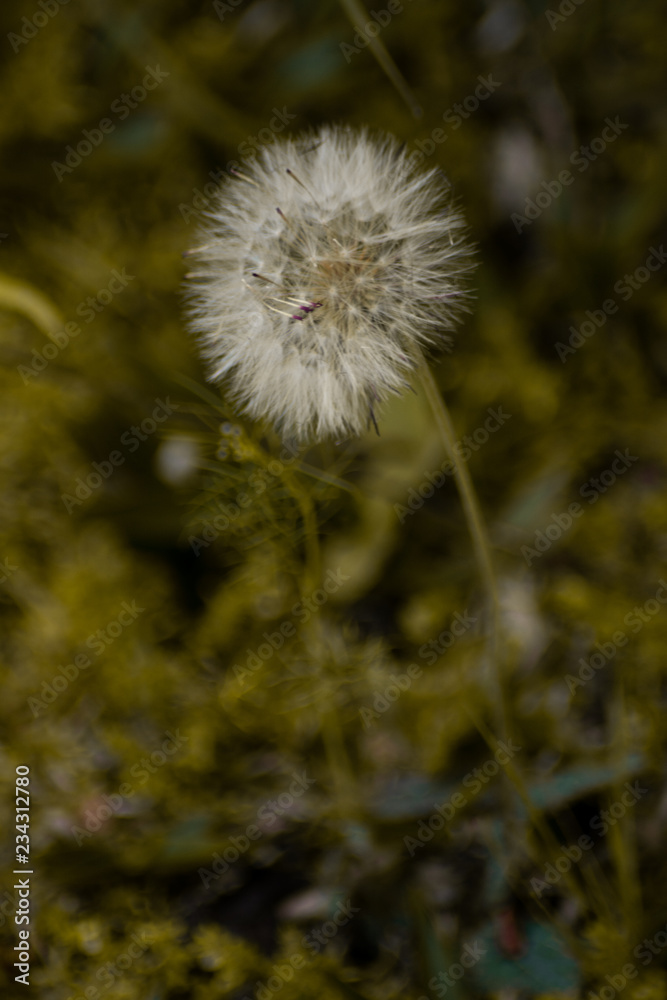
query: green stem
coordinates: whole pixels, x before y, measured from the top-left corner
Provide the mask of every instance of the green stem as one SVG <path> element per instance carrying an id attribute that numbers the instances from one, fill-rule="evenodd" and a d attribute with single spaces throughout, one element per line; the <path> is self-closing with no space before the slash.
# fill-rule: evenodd
<path id="1" fill-rule="evenodd" d="M 498 592 L 489 541 L 477 498 L 466 465 L 460 460 L 455 449 L 456 437 L 448 410 L 431 372 L 424 360 L 418 370 L 426 396 L 431 408 L 444 446 L 454 468 L 455 480 L 474 547 L 480 574 L 487 596 L 491 622 L 487 645 L 489 659 L 494 671 L 500 737 L 505 738 L 509 737 L 508 716 L 499 650 L 499 607 Z"/>
<path id="2" fill-rule="evenodd" d="M 487 642 L 488 655 L 494 671 L 496 708 L 498 713 L 498 729 L 501 736 L 510 739 L 509 717 L 500 651 L 499 610 L 498 590 L 488 536 L 473 485 L 466 466 L 460 459 L 455 449 L 456 437 L 448 410 L 430 370 L 423 361 L 419 372 L 426 396 L 432 410 L 445 449 L 453 465 L 456 483 L 474 546 L 480 575 L 485 588 L 491 613 L 491 629 Z M 520 769 L 513 760 L 505 768 L 507 778 L 522 802 L 530 821 L 552 857 L 559 851 L 559 843 L 539 809 L 534 806 Z M 567 873 L 565 879 L 572 893 L 582 906 L 597 904 L 597 909 L 610 914 L 612 902 L 604 884 L 585 869 L 584 878 L 589 895 L 582 891 L 573 874 Z M 492 752 L 496 750 L 497 740 L 469 704 L 466 711 Z M 510 801 L 506 799 L 506 833 L 510 842 L 515 826 L 515 814 Z M 626 875 L 625 880 L 628 909 L 637 902 L 627 887 L 633 880 Z M 564 933 L 570 933 L 564 925 L 561 929 Z"/>

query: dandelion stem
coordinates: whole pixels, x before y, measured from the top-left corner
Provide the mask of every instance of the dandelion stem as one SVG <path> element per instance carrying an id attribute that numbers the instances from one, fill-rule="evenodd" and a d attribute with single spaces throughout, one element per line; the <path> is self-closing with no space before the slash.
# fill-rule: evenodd
<path id="1" fill-rule="evenodd" d="M 374 34 L 368 38 L 369 48 L 395 88 L 408 107 L 414 118 L 418 119 L 422 117 L 423 110 L 414 97 L 405 79 L 401 73 L 384 45 Z M 368 16 L 365 6 L 358 0 L 341 0 L 342 5 L 353 25 L 364 21 Z"/>
<path id="2" fill-rule="evenodd" d="M 508 716 L 499 651 L 499 609 L 498 590 L 487 533 L 473 485 L 466 466 L 459 458 L 454 447 L 456 439 L 448 409 L 426 362 L 422 361 L 419 373 L 426 396 L 433 413 L 445 449 L 454 467 L 455 480 L 474 547 L 481 579 L 487 594 L 490 616 L 490 630 L 487 642 L 488 656 L 495 672 L 496 692 L 496 704 L 499 720 L 499 734 L 502 739 L 509 737 Z"/>

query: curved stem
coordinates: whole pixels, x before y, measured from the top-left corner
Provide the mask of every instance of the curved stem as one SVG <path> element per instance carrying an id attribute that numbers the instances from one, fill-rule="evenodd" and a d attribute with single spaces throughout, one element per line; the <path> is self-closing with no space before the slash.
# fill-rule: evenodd
<path id="1" fill-rule="evenodd" d="M 500 736 L 506 738 L 508 734 L 508 717 L 499 651 L 499 607 L 498 590 L 487 533 L 479 505 L 467 467 L 459 458 L 455 450 L 456 437 L 448 410 L 427 363 L 423 360 L 418 371 L 426 396 L 431 408 L 445 449 L 452 463 L 457 487 L 474 547 L 480 574 L 486 592 L 490 615 L 490 629 L 487 645 L 489 658 L 494 670 Z"/>
<path id="2" fill-rule="evenodd" d="M 456 437 L 448 410 L 430 370 L 423 359 L 419 371 L 425 393 L 433 413 L 444 446 L 453 465 L 457 486 L 474 546 L 480 573 L 486 592 L 491 612 L 491 629 L 487 643 L 488 655 L 494 671 L 498 729 L 501 736 L 510 740 L 509 717 L 503 673 L 502 651 L 500 643 L 498 590 L 488 536 L 473 485 L 466 466 L 455 452 Z M 530 821 L 551 856 L 556 856 L 560 844 L 538 807 L 534 805 L 519 765 L 513 760 L 505 766 L 506 777 L 518 795 Z M 593 905 L 595 910 L 610 915 L 613 907 L 613 899 L 605 882 L 585 869 L 584 880 L 588 893 L 581 889 L 575 876 L 567 872 L 565 880 L 574 896 L 582 906 Z M 467 704 L 465 710 L 492 752 L 496 751 L 497 739 L 473 709 L 472 704 Z M 626 892 L 626 906 L 629 912 L 636 911 L 638 904 L 636 895 L 632 891 L 633 879 L 628 871 L 625 878 Z M 509 844 L 516 827 L 516 813 L 510 801 L 506 799 L 506 832 Z M 571 936 L 567 927 L 561 923 L 561 931 L 566 936 Z M 574 949 L 577 943 L 572 937 L 571 944 Z"/>

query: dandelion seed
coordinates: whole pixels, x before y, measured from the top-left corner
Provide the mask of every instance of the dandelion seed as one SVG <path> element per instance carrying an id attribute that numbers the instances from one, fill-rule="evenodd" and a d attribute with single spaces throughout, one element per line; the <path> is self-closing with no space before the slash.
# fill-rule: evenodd
<path id="1" fill-rule="evenodd" d="M 438 168 L 422 173 L 411 163 L 409 154 L 394 137 L 325 126 L 316 134 L 272 144 L 225 182 L 195 254 L 198 266 L 190 292 L 190 327 L 200 338 L 213 381 L 226 380 L 239 409 L 254 419 L 268 419 L 282 434 L 304 442 L 360 434 L 371 424 L 377 429 L 376 409 L 391 393 L 400 393 L 427 350 L 447 347 L 449 331 L 465 305 L 464 278 L 473 266 L 463 218 L 450 199 L 449 187 Z"/>

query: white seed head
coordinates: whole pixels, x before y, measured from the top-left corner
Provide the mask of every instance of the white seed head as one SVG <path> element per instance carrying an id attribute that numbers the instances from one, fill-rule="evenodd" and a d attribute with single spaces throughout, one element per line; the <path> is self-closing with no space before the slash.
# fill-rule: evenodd
<path id="1" fill-rule="evenodd" d="M 420 364 L 423 349 L 442 346 L 466 299 L 461 280 L 472 267 L 464 220 L 451 200 L 448 183 L 438 169 L 419 172 L 397 140 L 388 135 L 372 136 L 366 131 L 327 126 L 312 134 L 270 144 L 235 176 L 226 178 L 194 254 L 198 262 L 190 291 L 190 327 L 201 339 L 212 382 L 227 378 L 235 403 L 253 419 L 267 419 L 283 434 L 304 442 L 360 433 L 375 419 L 373 406 L 406 387 L 408 374 Z"/>

